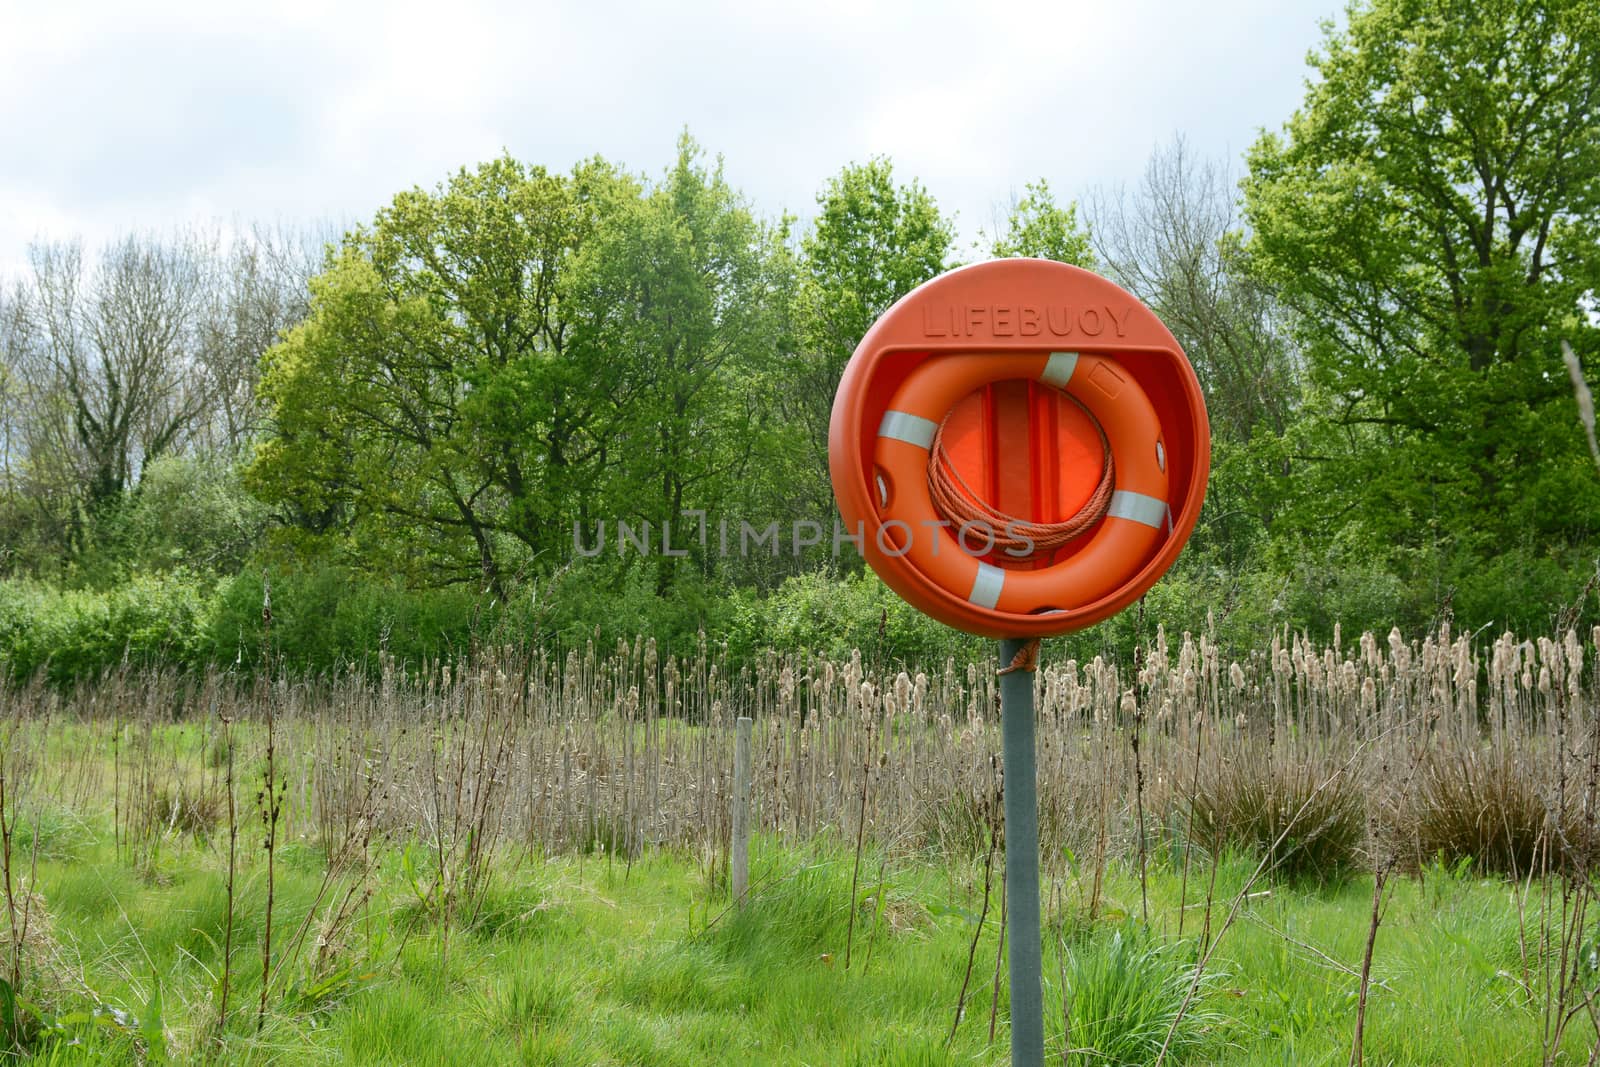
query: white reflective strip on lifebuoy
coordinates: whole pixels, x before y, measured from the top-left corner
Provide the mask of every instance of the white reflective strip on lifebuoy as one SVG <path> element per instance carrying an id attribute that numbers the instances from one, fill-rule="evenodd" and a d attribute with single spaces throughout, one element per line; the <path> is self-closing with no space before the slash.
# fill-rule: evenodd
<path id="1" fill-rule="evenodd" d="M 993 609 L 997 605 L 1003 589 L 1005 577 L 1005 571 L 990 564 L 979 562 L 971 593 L 968 598 L 971 603 L 984 608 Z"/>
<path id="2" fill-rule="evenodd" d="M 1040 381 L 1058 388 L 1066 388 L 1075 371 L 1079 356 L 1078 352 L 1052 352 L 1049 357 L 1045 366 L 1039 377 Z"/>
<path id="3" fill-rule="evenodd" d="M 914 445 L 926 449 L 930 449 L 938 429 L 938 424 L 928 419 L 906 412 L 890 410 L 885 412 L 878 433 L 880 437 L 886 437 Z"/>
<path id="4" fill-rule="evenodd" d="M 1140 523 L 1160 530 L 1166 522 L 1169 511 L 1167 503 L 1157 498 L 1129 491 L 1118 491 L 1113 493 L 1107 512 L 1107 516 L 1120 518 Z"/>

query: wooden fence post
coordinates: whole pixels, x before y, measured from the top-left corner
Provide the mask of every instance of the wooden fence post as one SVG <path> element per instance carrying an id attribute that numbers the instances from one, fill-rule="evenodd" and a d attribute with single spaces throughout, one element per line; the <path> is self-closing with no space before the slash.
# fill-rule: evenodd
<path id="1" fill-rule="evenodd" d="M 750 830 L 749 821 L 751 777 L 751 738 L 752 720 L 742 715 L 736 722 L 736 737 L 731 838 L 730 876 L 732 896 L 735 903 L 742 904 L 747 892 Z"/>

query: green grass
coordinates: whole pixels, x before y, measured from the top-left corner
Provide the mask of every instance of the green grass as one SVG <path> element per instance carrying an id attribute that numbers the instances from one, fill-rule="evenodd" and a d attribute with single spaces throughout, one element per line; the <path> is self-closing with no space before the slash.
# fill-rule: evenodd
<path id="1" fill-rule="evenodd" d="M 970 869 L 958 873 L 958 900 L 950 900 L 950 873 L 909 858 L 893 863 L 876 935 L 873 903 L 860 908 L 849 972 L 843 967 L 851 857 L 834 850 L 787 851 L 765 842 L 757 851 L 757 897 L 743 911 L 722 915 L 699 864 L 681 856 L 649 855 L 631 868 L 565 859 L 508 865 L 473 927 L 443 939 L 432 928 L 403 933 L 396 920 L 402 887 L 382 883 L 349 952 L 361 958 L 352 978 L 321 1001 L 275 997 L 264 1029 L 255 1033 L 254 1008 L 259 990 L 260 870 L 248 872 L 237 921 L 233 1017 L 223 1045 L 226 1061 L 286 1063 L 779 1064 L 956 1064 L 1005 1062 L 1006 1004 L 1002 987 L 996 1043 L 987 1042 L 997 919 L 994 909 L 982 935 L 965 1017 L 953 1046 L 945 1046 L 975 918 Z M 1370 1063 L 1536 1063 L 1540 1018 L 1518 995 L 1516 921 L 1503 883 L 1436 875 L 1431 882 L 1398 882 L 1380 936 L 1367 1036 Z M 80 961 L 88 985 L 104 1003 L 135 1018 L 148 1013 L 159 978 L 164 1041 L 177 1061 L 203 1051 L 212 1034 L 223 918 L 217 856 L 202 845 L 169 846 L 155 881 L 128 870 L 103 842 L 64 860 L 42 853 L 39 880 L 61 951 Z M 1279 885 L 1230 930 L 1176 1047 L 1187 1063 L 1343 1063 L 1353 1024 L 1355 979 L 1283 935 L 1354 967 L 1359 960 L 1370 890 L 1359 881 L 1307 893 Z M 1120 869 L 1108 882 L 1107 919 L 1090 927 L 1076 908 L 1051 928 L 1045 963 L 1050 1047 L 1061 1049 L 1060 974 L 1070 982 L 1074 1048 L 1094 1047 L 1075 1063 L 1149 1063 L 1188 984 L 1199 911 L 1186 914 L 1186 937 L 1175 938 L 1177 879 L 1163 870 L 1152 879 L 1150 928 L 1136 922 L 1138 885 Z M 148 1051 L 143 1020 L 129 1032 L 96 1032 L 91 1045 L 40 1042 L 38 1062 L 138 1062 Z M 284 863 L 277 892 L 281 938 L 306 913 L 321 874 Z M 1234 861 L 1218 880 L 1232 890 L 1246 865 Z M 87 1004 L 61 1003 L 59 1015 Z"/>
<path id="2" fill-rule="evenodd" d="M 50 940 L 34 948 L 19 994 L 60 1030 L 31 1038 L 32 1063 L 216 1062 L 259 1064 L 971 1065 L 1008 1063 L 1007 995 L 992 1003 L 1000 888 L 997 875 L 960 1026 L 947 1043 L 981 899 L 981 860 L 944 865 L 925 853 L 890 856 L 880 897 L 878 855 L 863 864 L 853 937 L 849 932 L 852 855 L 826 837 L 797 850 L 763 838 L 754 847 L 753 898 L 745 909 L 727 912 L 722 878 L 701 857 L 651 851 L 630 865 L 593 856 L 504 859 L 476 915 L 444 935 L 414 904 L 392 849 L 375 867 L 370 895 L 323 973 L 304 947 L 274 980 L 264 1024 L 256 1030 L 265 868 L 246 834 L 235 921 L 233 981 L 227 1030 L 216 1033 L 225 918 L 225 834 L 170 836 L 151 869 L 116 854 L 106 819 L 55 812 L 40 822 L 37 886 L 49 915 Z M 1521 988 L 1517 917 L 1507 883 L 1460 869 L 1395 880 L 1379 936 L 1365 1037 L 1369 1064 L 1539 1063 L 1542 1017 Z M 1173 1046 L 1174 1062 L 1213 1064 L 1343 1064 L 1348 1058 L 1372 883 L 1359 877 L 1334 885 L 1277 884 L 1250 902 L 1225 937 Z M 1137 876 L 1117 865 L 1108 873 L 1098 919 L 1088 921 L 1087 885 L 1068 877 L 1048 894 L 1044 974 L 1048 1048 L 1055 1063 L 1063 1047 L 1062 975 L 1069 997 L 1077 1064 L 1148 1064 L 1189 985 L 1204 908 L 1194 906 L 1205 881 L 1191 876 L 1179 938 L 1179 874 L 1160 865 L 1149 876 L 1149 924 L 1143 923 Z M 292 841 L 277 863 L 276 942 L 280 954 L 313 904 L 323 877 L 320 851 Z M 1212 931 L 1255 864 L 1246 857 L 1222 859 Z M 1563 1062 L 1584 1063 L 1594 1028 L 1571 1029 Z"/>

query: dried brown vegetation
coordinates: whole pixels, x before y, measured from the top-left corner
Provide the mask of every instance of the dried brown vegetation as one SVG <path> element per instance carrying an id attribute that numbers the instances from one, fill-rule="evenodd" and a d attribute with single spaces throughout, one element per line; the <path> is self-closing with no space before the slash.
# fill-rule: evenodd
<path id="1" fill-rule="evenodd" d="M 260 780 L 265 706 L 274 707 L 284 840 L 312 839 L 333 855 L 358 835 L 393 834 L 425 846 L 429 857 L 418 890 L 429 908 L 471 908 L 490 857 L 501 848 L 632 856 L 652 845 L 715 852 L 727 834 L 734 717 L 755 717 L 754 821 L 760 831 L 802 839 L 825 832 L 981 854 L 986 839 L 981 809 L 998 753 L 996 680 L 986 667 L 948 663 L 934 672 L 870 672 L 860 661 L 774 653 L 736 673 L 707 645 L 677 658 L 642 640 L 610 651 L 494 658 L 409 672 L 387 663 L 379 677 L 277 678 L 269 687 L 215 671 L 202 677 L 125 670 L 65 693 L 41 684 L 0 692 L 0 712 L 25 734 L 69 722 L 83 728 L 53 734 L 47 758 L 19 745 L 12 760 L 48 758 L 52 772 L 42 783 L 67 810 L 115 794 L 124 847 L 135 853 L 161 832 L 207 833 L 226 817 L 225 758 L 232 752 L 240 782 Z M 1523 642 L 1508 635 L 1482 647 L 1445 630 L 1414 643 L 1395 635 L 1321 647 L 1289 633 L 1234 659 L 1201 634 L 1172 641 L 1159 631 L 1136 676 L 1106 661 L 1045 661 L 1037 675 L 1041 817 L 1047 857 L 1119 854 L 1136 845 L 1131 717 L 1141 716 L 1148 831 L 1207 852 L 1230 845 L 1265 849 L 1318 786 L 1332 779 L 1278 847 L 1281 872 L 1326 875 L 1361 861 L 1378 839 L 1409 865 L 1467 857 L 1488 869 L 1526 874 L 1536 855 L 1567 863 L 1594 852 L 1583 792 L 1595 724 L 1595 635 Z M 154 725 L 177 718 L 205 732 L 187 751 Z"/>

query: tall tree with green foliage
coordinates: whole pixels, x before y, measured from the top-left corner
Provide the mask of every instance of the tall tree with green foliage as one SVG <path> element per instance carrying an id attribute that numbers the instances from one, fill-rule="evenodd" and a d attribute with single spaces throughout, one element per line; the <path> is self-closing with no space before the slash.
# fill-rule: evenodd
<path id="1" fill-rule="evenodd" d="M 369 226 L 352 230 L 330 268 L 312 282 L 311 316 L 266 355 L 261 385 L 270 430 L 248 471 L 248 482 L 291 526 L 324 547 L 352 546 L 361 563 L 434 582 L 475 581 L 500 592 L 508 569 L 562 552 L 579 502 L 595 486 L 604 457 L 598 439 L 610 403 L 602 355 L 570 346 L 571 324 L 561 292 L 568 263 L 616 204 L 637 196 L 637 182 L 597 159 L 563 176 L 504 157 L 460 173 L 435 190 L 402 192 Z"/>
<path id="2" fill-rule="evenodd" d="M 834 392 L 846 362 L 873 322 L 904 294 L 949 268 L 955 229 L 920 182 L 896 183 L 891 161 L 881 157 L 845 167 L 818 196 L 819 211 L 811 232 L 802 239 L 802 281 L 799 341 L 803 355 L 788 398 L 810 446 L 810 502 L 820 515 L 833 515 L 827 476 L 827 433 Z"/>
<path id="3" fill-rule="evenodd" d="M 503 158 L 461 172 L 436 190 L 402 193 L 370 226 L 351 233 L 333 266 L 314 282 L 311 316 L 269 355 L 261 386 L 273 429 L 250 467 L 250 483 L 318 551 L 329 549 L 362 566 L 432 584 L 471 581 L 502 596 L 514 574 L 544 574 L 573 557 L 575 524 L 591 537 L 621 519 L 648 533 L 660 591 L 665 593 L 687 541 L 699 528 L 683 512 L 713 509 L 743 488 L 746 463 L 767 432 L 771 367 L 778 355 L 769 268 L 775 239 L 685 135 L 675 165 L 653 185 L 595 159 L 564 175 Z M 678 528 L 669 547 L 660 543 L 667 522 Z"/>
<path id="4" fill-rule="evenodd" d="M 807 340 L 811 348 L 824 353 L 840 369 L 874 320 L 911 289 L 948 268 L 954 233 L 953 224 L 942 215 L 934 199 L 917 180 L 897 185 L 891 161 L 882 157 L 845 167 L 818 196 L 819 211 L 813 229 L 802 242 L 809 288 Z"/>
<path id="5" fill-rule="evenodd" d="M 773 447 L 772 390 L 779 349 L 781 275 L 774 271 L 778 233 L 758 219 L 724 177 L 720 160 L 709 168 L 702 164 L 700 147 L 685 133 L 679 140 L 676 160 L 661 182 L 604 216 L 593 240 L 576 256 L 566 289 L 573 321 L 572 348 L 585 364 L 603 368 L 598 390 L 605 400 L 607 466 L 600 498 L 611 503 L 602 518 L 649 523 L 660 549 L 654 556 L 657 593 L 668 591 L 680 552 L 701 555 L 700 522 L 687 513 L 712 515 L 744 496 L 753 456 Z"/>
<path id="6" fill-rule="evenodd" d="M 1565 336 L 1591 368 L 1600 356 L 1600 334 L 1583 308 L 1600 286 L 1600 7 L 1584 0 L 1373 0 L 1353 7 L 1345 29 L 1327 28 L 1304 104 L 1280 134 L 1265 134 L 1252 149 L 1244 188 L 1251 262 L 1291 308 L 1309 366 L 1315 418 L 1304 424 L 1293 449 L 1302 528 L 1320 533 L 1339 526 L 1374 550 L 1424 557 L 1437 577 L 1448 559 L 1458 567 L 1517 544 L 1537 553 L 1549 546 L 1591 544 L 1600 529 L 1600 487 L 1588 465 L 1559 346 Z"/>
<path id="7" fill-rule="evenodd" d="M 996 234 L 989 250 L 997 258 L 1018 257 L 1041 258 L 1093 269 L 1096 261 L 1088 230 L 1079 223 L 1076 202 L 1058 206 L 1046 179 L 1025 184 L 1024 196 L 1014 201 L 1007 219 L 1007 232 L 1003 235 Z"/>

